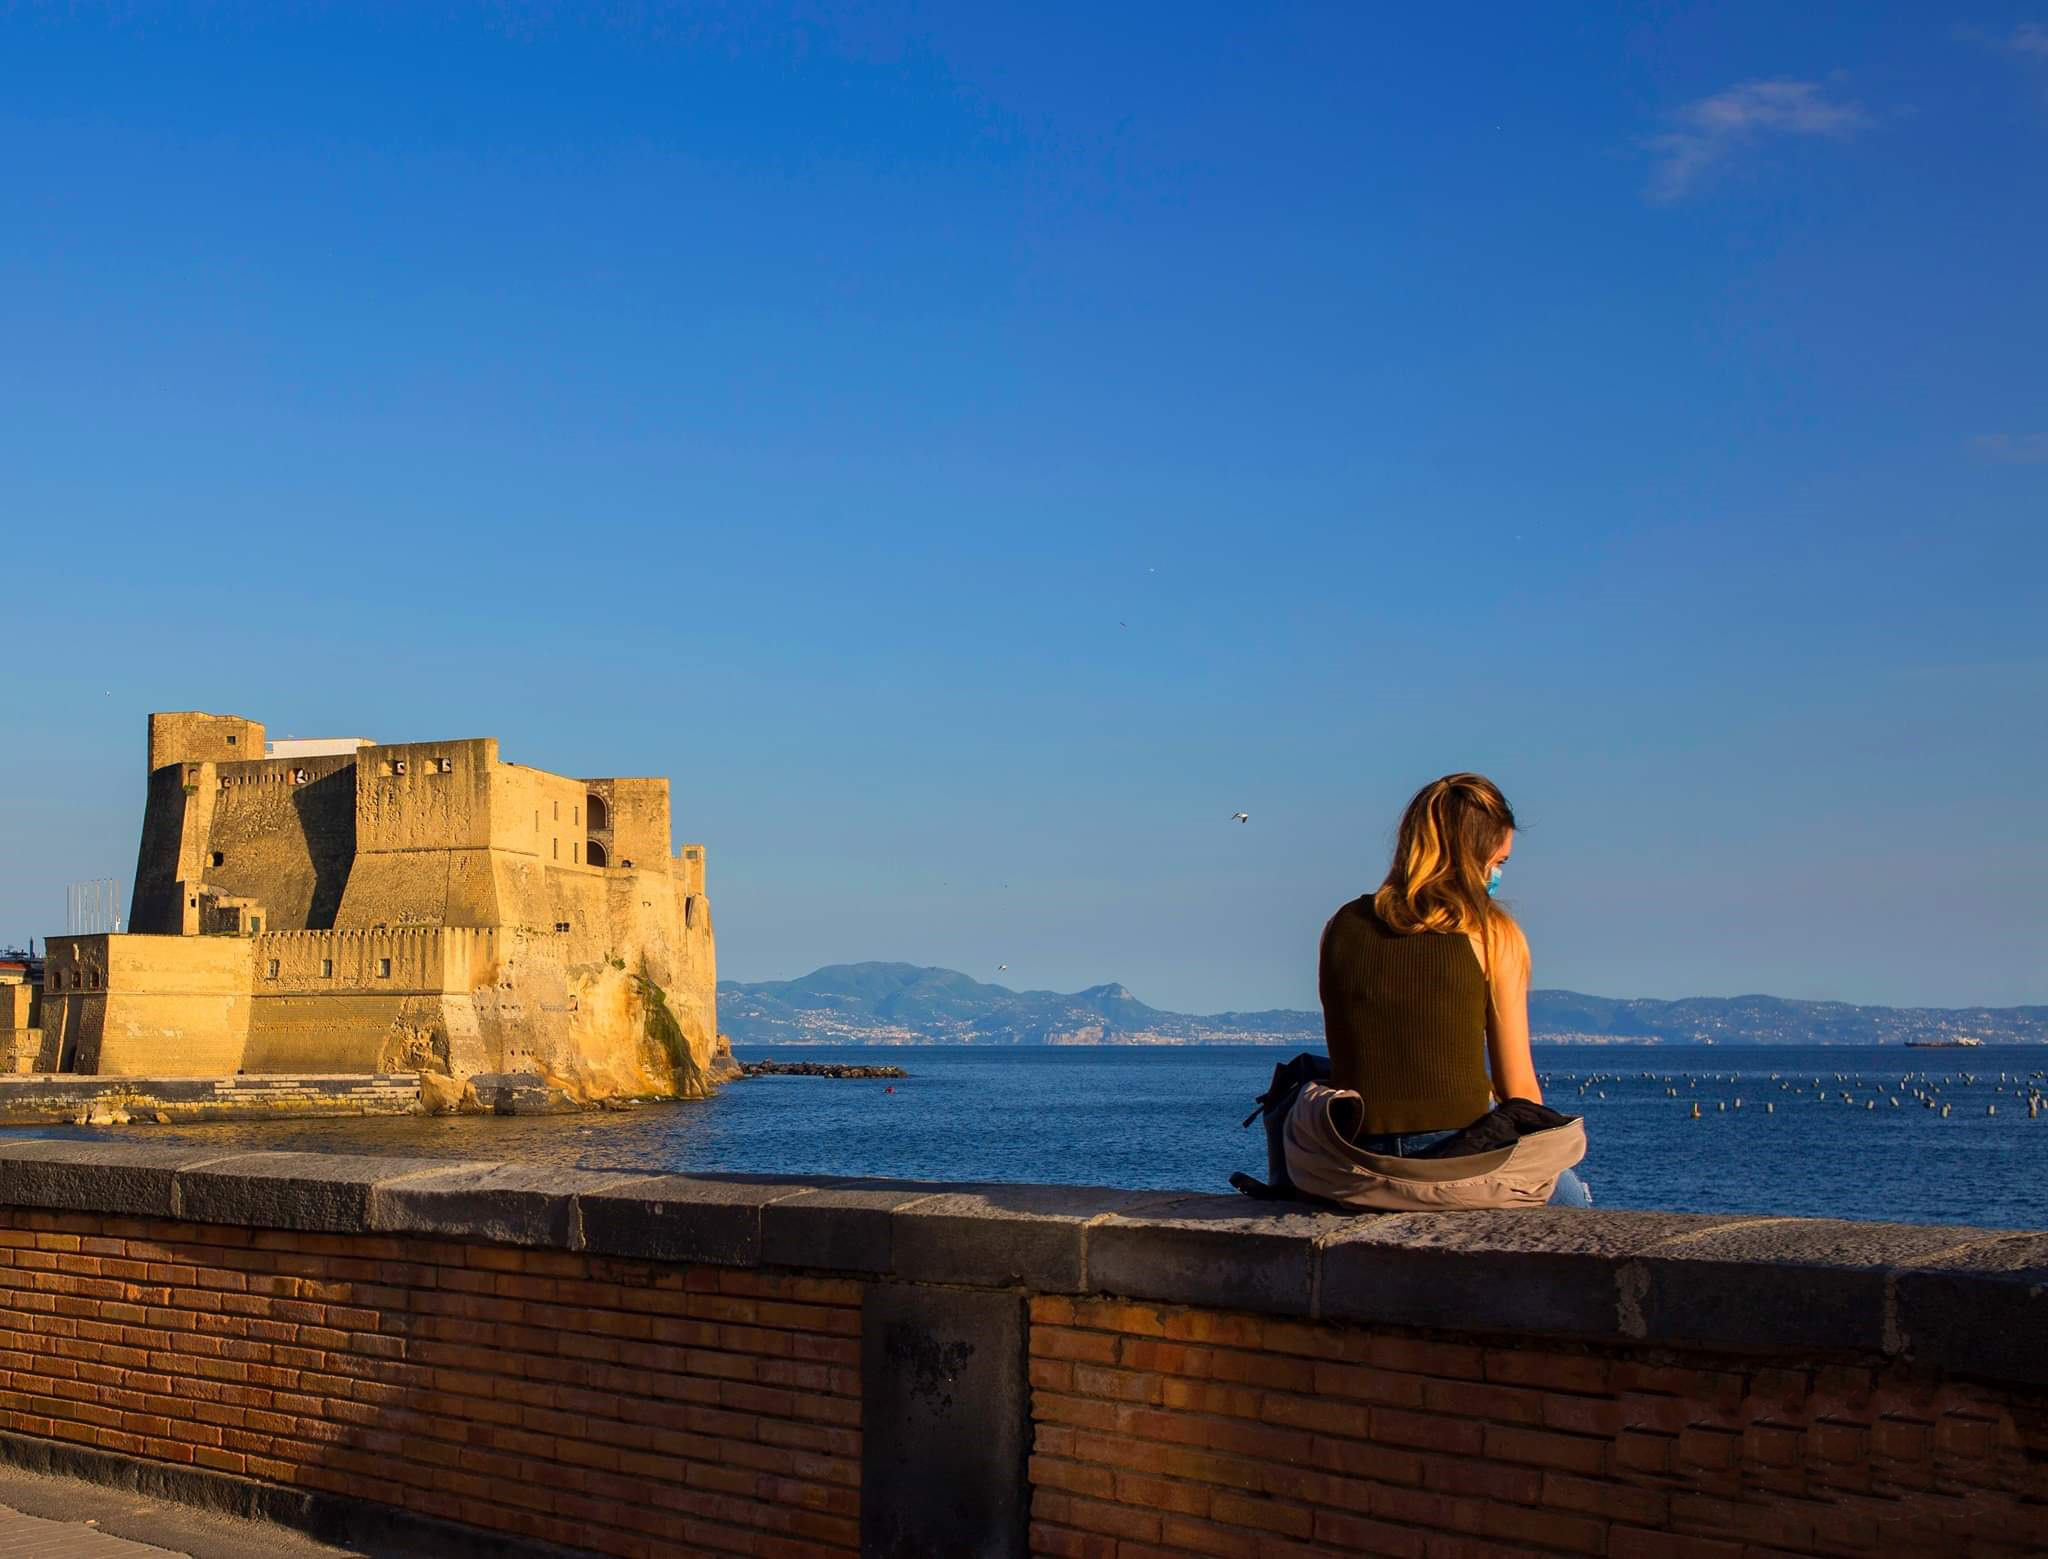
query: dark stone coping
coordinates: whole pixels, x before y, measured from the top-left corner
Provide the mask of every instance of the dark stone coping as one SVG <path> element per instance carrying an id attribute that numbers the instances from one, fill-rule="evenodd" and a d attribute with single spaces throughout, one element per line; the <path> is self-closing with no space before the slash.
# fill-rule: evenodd
<path id="1" fill-rule="evenodd" d="M 1346 1215 L 1225 1195 L 1085 1187 L 573 1170 L 541 1166 L 293 1152 L 225 1152 L 175 1143 L 35 1140 L 0 1144 L 0 1205 L 296 1230 L 405 1236 L 575 1251 L 627 1259 L 789 1268 L 911 1283 L 1127 1299 L 1476 1334 L 1539 1335 L 1613 1345 L 1892 1358 L 2001 1382 L 2048 1384 L 2048 1233 L 1794 1218 L 1557 1209 Z"/>

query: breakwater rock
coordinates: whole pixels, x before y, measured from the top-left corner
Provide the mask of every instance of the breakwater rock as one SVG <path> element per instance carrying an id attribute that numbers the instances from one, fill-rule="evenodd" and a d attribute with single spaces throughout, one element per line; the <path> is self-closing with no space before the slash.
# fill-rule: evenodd
<path id="1" fill-rule="evenodd" d="M 768 1059 L 756 1062 L 739 1062 L 741 1076 L 813 1076 L 862 1079 L 904 1078 L 908 1075 L 902 1068 L 888 1065 L 867 1065 L 809 1062 L 783 1062 Z"/>

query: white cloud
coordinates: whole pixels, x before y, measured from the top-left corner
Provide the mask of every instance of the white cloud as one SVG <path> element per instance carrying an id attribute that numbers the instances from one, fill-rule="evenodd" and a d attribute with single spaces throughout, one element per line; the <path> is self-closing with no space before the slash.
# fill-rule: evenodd
<path id="1" fill-rule="evenodd" d="M 1819 83 L 1789 80 L 1750 81 L 1685 106 L 1673 115 L 1674 129 L 1647 142 L 1659 156 L 1650 191 L 1651 199 L 1666 203 L 1682 198 L 1708 169 L 1766 137 L 1776 135 L 1844 137 L 1868 125 L 1870 119 L 1855 105 L 1830 101 Z"/>
<path id="2" fill-rule="evenodd" d="M 2048 25 L 2035 22 L 2026 22 L 2018 25 L 2004 41 L 2004 47 L 2012 52 L 2048 62 Z"/>
<path id="3" fill-rule="evenodd" d="M 1986 458 L 2012 464 L 2033 464 L 2048 463 L 2048 432 L 2027 433 L 1995 433 L 1979 435 L 1971 441 L 1974 448 Z"/>

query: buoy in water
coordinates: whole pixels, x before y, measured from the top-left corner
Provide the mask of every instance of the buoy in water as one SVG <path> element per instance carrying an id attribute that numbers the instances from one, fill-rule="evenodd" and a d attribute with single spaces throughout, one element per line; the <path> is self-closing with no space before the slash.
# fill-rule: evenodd
<path id="1" fill-rule="evenodd" d="M 1701 1118 L 1702 1113 L 1698 1101 L 1694 1101 L 1691 1106 L 1690 1114 L 1690 1118 L 1696 1120 Z"/>
<path id="2" fill-rule="evenodd" d="M 885 1088 L 885 1093 L 889 1094 L 893 1094 L 895 1090 L 892 1085 Z"/>

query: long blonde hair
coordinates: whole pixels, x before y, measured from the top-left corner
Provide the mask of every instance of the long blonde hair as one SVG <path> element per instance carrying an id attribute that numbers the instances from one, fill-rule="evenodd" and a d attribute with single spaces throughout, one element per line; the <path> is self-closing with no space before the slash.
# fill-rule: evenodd
<path id="1" fill-rule="evenodd" d="M 1514 814 L 1499 788 L 1479 773 L 1461 772 L 1440 777 L 1417 792 L 1403 813 L 1391 867 L 1372 901 L 1380 920 L 1399 933 L 1460 932 L 1472 937 L 1489 980 L 1501 959 L 1527 961 L 1527 941 L 1511 916 L 1488 896 L 1486 866 L 1516 826 Z"/>

